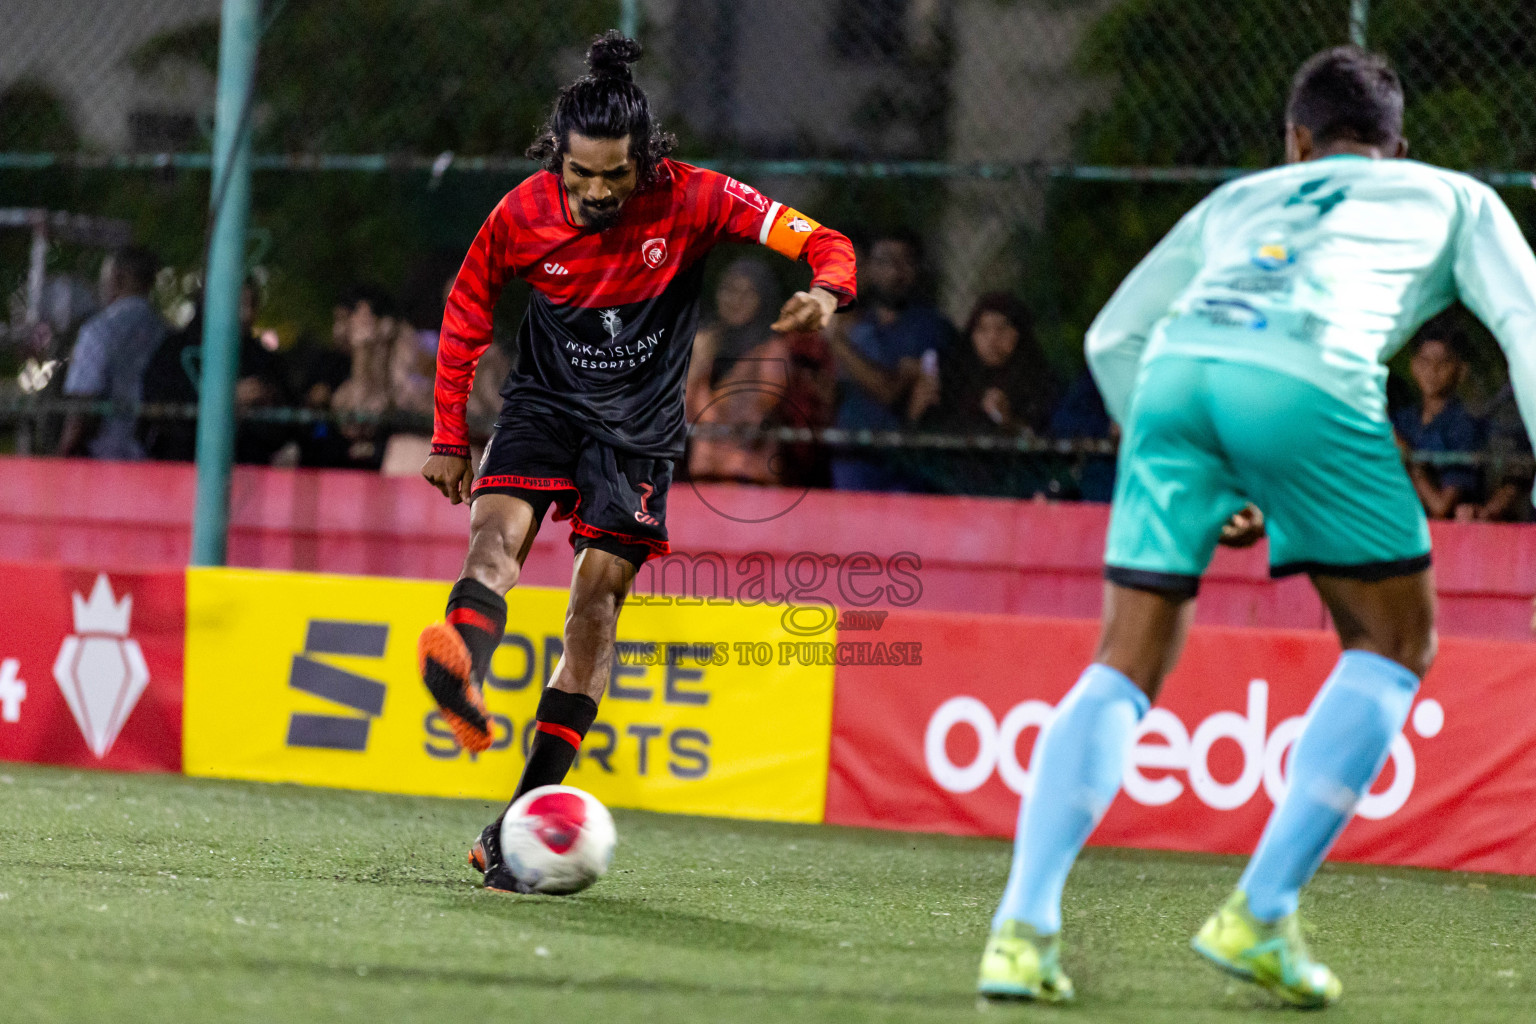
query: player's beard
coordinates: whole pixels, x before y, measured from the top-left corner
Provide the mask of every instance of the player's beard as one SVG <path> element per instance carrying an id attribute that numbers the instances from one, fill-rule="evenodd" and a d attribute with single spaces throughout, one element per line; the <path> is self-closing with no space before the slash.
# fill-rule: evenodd
<path id="1" fill-rule="evenodd" d="M 578 200 L 585 226 L 593 230 L 601 232 L 613 227 L 618 221 L 621 215 L 623 203 L 616 201 L 610 201 L 611 205 L 606 204 L 598 205 L 585 200 Z"/>

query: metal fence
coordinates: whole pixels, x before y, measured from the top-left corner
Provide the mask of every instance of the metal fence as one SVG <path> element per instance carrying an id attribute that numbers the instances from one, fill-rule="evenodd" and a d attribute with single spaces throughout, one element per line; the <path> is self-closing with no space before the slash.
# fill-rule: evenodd
<path id="1" fill-rule="evenodd" d="M 263 319 L 284 341 L 328 332 L 334 300 L 350 285 L 369 281 L 430 307 L 442 267 L 451 266 L 494 201 L 530 169 L 520 155 L 557 88 L 577 72 L 586 39 L 629 16 L 648 50 L 637 71 L 687 158 L 720 166 L 854 234 L 909 228 L 924 238 L 932 297 L 958 323 L 980 292 L 1003 288 L 1025 298 L 1059 373 L 1074 373 L 1083 328 L 1137 258 L 1215 181 L 1280 159 L 1283 105 L 1293 70 L 1312 51 L 1354 39 L 1388 54 L 1404 74 L 1413 155 L 1483 175 L 1502 188 L 1523 221 L 1533 214 L 1530 171 L 1536 161 L 1536 5 L 1526 0 L 763 0 L 749 4 L 728 0 L 266 0 L 253 115 L 256 175 L 249 260 L 267 280 Z M 0 193 L 6 206 L 124 223 L 174 267 L 162 297 L 183 311 L 204 251 L 218 0 L 119 0 L 111 4 L 12 0 L 0 42 Z M 13 381 L 45 315 L 65 334 L 101 252 L 87 239 L 0 225 L 0 291 L 10 300 L 0 350 L 0 376 Z M 39 251 L 51 291 L 36 281 Z"/>

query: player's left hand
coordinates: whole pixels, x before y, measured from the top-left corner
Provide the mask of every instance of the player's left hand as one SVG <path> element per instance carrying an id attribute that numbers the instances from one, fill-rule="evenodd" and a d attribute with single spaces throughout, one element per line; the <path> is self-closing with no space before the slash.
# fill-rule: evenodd
<path id="1" fill-rule="evenodd" d="M 775 332 L 788 333 L 818 331 L 827 328 L 838 307 L 838 298 L 827 290 L 817 287 L 806 291 L 797 292 L 782 306 L 778 319 L 770 326 Z"/>
<path id="2" fill-rule="evenodd" d="M 1249 504 L 1242 510 L 1234 514 L 1223 527 L 1219 540 L 1221 545 L 1236 548 L 1245 548 L 1253 545 L 1266 534 L 1264 514 L 1256 505 Z"/>

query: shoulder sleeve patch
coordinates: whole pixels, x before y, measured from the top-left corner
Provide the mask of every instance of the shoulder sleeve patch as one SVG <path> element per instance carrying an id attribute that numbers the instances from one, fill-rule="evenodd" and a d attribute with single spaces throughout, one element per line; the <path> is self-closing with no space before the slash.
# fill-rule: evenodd
<path id="1" fill-rule="evenodd" d="M 727 194 L 744 203 L 760 213 L 766 213 L 769 207 L 769 200 L 760 192 L 748 185 L 733 178 L 727 178 L 724 190 Z"/>

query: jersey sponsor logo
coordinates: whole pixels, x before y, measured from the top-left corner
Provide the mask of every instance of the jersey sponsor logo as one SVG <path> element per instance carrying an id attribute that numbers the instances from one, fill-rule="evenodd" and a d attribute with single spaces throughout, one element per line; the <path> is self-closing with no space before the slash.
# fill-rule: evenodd
<path id="1" fill-rule="evenodd" d="M 1268 318 L 1256 307 L 1240 300 L 1224 299 L 1204 299 L 1199 309 L 1194 312 L 1216 326 L 1242 328 L 1258 331 L 1266 329 L 1269 325 Z"/>
<path id="2" fill-rule="evenodd" d="M 641 247 L 642 258 L 647 265 L 653 269 L 659 268 L 666 261 L 668 254 L 667 242 L 665 238 L 659 237 L 646 240 Z"/>
<path id="3" fill-rule="evenodd" d="M 616 339 L 624 327 L 617 308 L 611 308 L 602 311 L 599 315 L 603 327 L 610 337 Z"/>
<path id="4" fill-rule="evenodd" d="M 556 276 L 570 275 L 570 271 L 558 262 L 547 262 L 542 266 L 546 273 Z"/>
<path id="5" fill-rule="evenodd" d="M 769 205 L 769 200 L 761 193 L 749 186 L 732 178 L 727 181 L 725 188 L 726 193 L 745 203 L 759 212 L 767 212 Z"/>
<path id="6" fill-rule="evenodd" d="M 792 231 L 799 233 L 808 233 L 813 232 L 814 228 L 810 221 L 802 217 L 796 216 L 789 221 L 787 226 Z"/>
<path id="7" fill-rule="evenodd" d="M 1294 264 L 1296 260 L 1296 254 L 1290 247 L 1282 243 L 1268 243 L 1260 246 L 1252 258 L 1252 263 L 1261 269 L 1268 271 L 1276 271 L 1281 270 Z"/>

